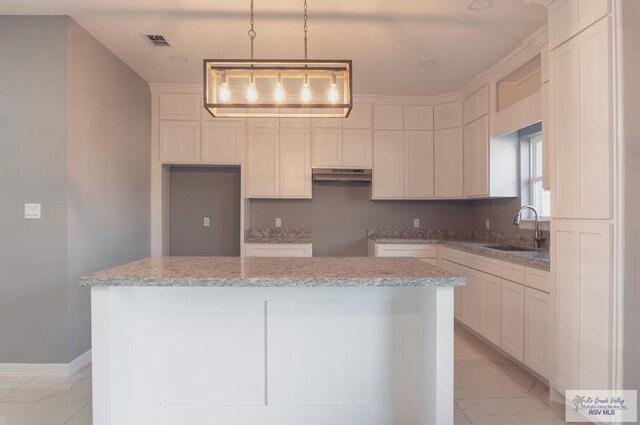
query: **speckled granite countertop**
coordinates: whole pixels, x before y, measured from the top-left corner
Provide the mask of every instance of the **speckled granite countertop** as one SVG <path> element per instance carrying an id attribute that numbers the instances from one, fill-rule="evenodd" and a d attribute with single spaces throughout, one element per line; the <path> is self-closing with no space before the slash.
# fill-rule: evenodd
<path id="1" fill-rule="evenodd" d="M 445 286 L 460 286 L 464 284 L 464 278 L 457 276 L 415 258 L 330 257 L 288 258 L 240 257 L 152 257 L 119 266 L 80 278 L 80 285 L 85 286 L 157 286 L 198 287 L 208 286 L 215 287 L 333 287 L 337 286 L 354 287 Z"/>
<path id="2" fill-rule="evenodd" d="M 265 228 L 267 229 L 250 229 L 245 232 L 245 243 L 292 243 L 299 244 L 312 243 L 311 234 L 308 230 L 302 229 Z"/>
<path id="3" fill-rule="evenodd" d="M 528 251 L 504 251 L 491 248 L 487 245 L 504 244 L 526 247 L 533 247 L 533 239 L 527 235 L 482 231 L 410 229 L 375 229 L 368 231 L 368 238 L 376 243 L 385 244 L 440 244 L 449 245 L 453 248 L 468 252 L 493 258 L 525 266 L 548 271 L 550 267 L 549 251 L 544 249 Z"/>

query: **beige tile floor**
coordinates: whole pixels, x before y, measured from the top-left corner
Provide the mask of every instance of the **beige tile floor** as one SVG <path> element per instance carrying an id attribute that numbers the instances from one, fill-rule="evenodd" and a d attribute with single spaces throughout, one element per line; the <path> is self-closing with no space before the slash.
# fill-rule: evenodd
<path id="1" fill-rule="evenodd" d="M 455 425 L 548 425 L 563 424 L 564 406 L 549 401 L 547 386 L 464 328 L 456 326 L 455 353 Z M 0 425 L 91 425 L 91 368 L 87 367 L 68 378 L 0 377 Z"/>

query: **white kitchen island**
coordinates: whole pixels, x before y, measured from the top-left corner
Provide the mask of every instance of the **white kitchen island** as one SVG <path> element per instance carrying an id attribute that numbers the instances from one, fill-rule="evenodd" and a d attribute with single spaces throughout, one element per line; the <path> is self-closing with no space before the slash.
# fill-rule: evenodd
<path id="1" fill-rule="evenodd" d="M 160 257 L 141 260 L 81 278 L 81 285 L 91 286 L 92 301 L 93 405 L 94 425 L 438 425 L 453 425 L 453 287 L 464 284 L 464 279 L 413 258 L 246 258 L 224 257 Z"/>

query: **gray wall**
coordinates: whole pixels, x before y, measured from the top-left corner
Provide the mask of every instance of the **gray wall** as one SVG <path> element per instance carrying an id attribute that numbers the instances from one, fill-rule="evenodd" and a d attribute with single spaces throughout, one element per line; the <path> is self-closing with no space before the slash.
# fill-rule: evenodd
<path id="1" fill-rule="evenodd" d="M 638 73 L 640 69 L 640 27 L 638 23 L 640 16 L 640 3 L 635 0 L 623 0 L 623 48 L 624 68 L 623 72 L 624 104 L 625 185 L 625 200 L 624 223 L 625 227 L 624 292 L 624 388 L 629 389 L 640 389 L 640 325 L 640 265 L 638 261 L 640 256 L 640 199 L 640 77 Z"/>
<path id="2" fill-rule="evenodd" d="M 240 204 L 241 192 L 239 167 L 171 167 L 170 176 L 170 255 L 223 256 L 240 256 Z M 204 227 L 203 221 L 204 217 L 210 217 L 210 227 Z"/>
<path id="3" fill-rule="evenodd" d="M 0 363 L 61 362 L 67 360 L 66 332 L 66 292 L 67 184 L 67 133 L 67 17 L 24 17 L 0 16 L 0 127 Z M 23 215 L 24 202 L 38 202 L 42 204 L 42 220 L 24 220 Z"/>
<path id="4" fill-rule="evenodd" d="M 313 200 L 252 200 L 250 206 L 251 224 L 253 228 L 273 228 L 276 216 L 282 218 L 282 228 L 304 228 L 312 231 L 314 256 L 367 256 L 366 228 L 385 227 L 408 228 L 413 227 L 413 218 L 419 218 L 421 228 L 451 228 L 472 229 L 469 219 L 470 203 L 465 201 L 446 202 L 428 201 L 371 201 L 371 185 L 367 183 L 354 183 L 325 182 L 313 184 Z"/>
<path id="5" fill-rule="evenodd" d="M 90 291 L 77 285 L 77 279 L 81 275 L 150 255 L 150 91 L 147 83 L 74 21 L 69 18 L 68 23 L 68 192 L 68 336 L 68 360 L 75 358 L 91 347 L 90 332 Z"/>
<path id="6" fill-rule="evenodd" d="M 150 96 L 147 84 L 68 17 L 0 16 L 0 133 L 0 363 L 66 363 L 90 348 L 89 292 L 76 284 L 80 274 L 149 255 Z M 24 202 L 42 203 L 42 220 L 23 220 Z"/>

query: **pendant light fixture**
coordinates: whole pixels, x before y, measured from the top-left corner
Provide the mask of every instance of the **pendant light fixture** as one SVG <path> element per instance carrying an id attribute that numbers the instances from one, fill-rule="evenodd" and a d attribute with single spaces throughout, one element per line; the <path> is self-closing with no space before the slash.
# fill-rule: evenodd
<path id="1" fill-rule="evenodd" d="M 256 34 L 254 27 L 254 0 L 250 1 L 250 28 L 249 32 L 251 59 L 223 60 L 204 59 L 204 106 L 213 117 L 330 117 L 347 118 L 352 108 L 352 60 L 309 60 L 307 54 L 307 0 L 304 0 L 304 60 L 269 59 L 254 59 L 254 41 Z"/>

